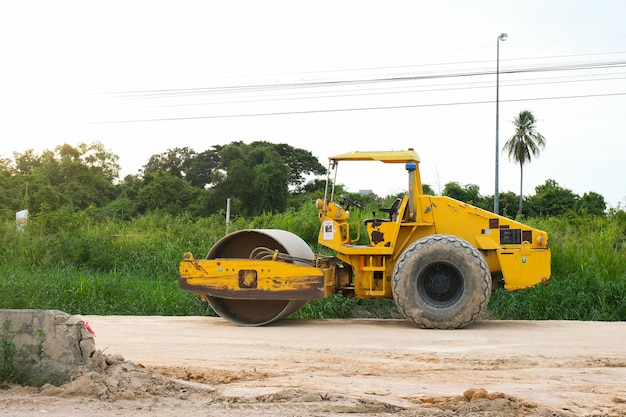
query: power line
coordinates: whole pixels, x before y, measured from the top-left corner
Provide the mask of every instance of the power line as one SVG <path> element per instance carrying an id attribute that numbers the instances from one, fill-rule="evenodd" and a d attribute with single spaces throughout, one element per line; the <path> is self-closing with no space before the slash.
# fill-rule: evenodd
<path id="1" fill-rule="evenodd" d="M 290 115 L 341 112 L 380 110 L 434 107 L 487 104 L 494 103 L 493 99 L 483 101 L 474 101 L 424 104 L 397 105 L 391 106 L 363 107 L 342 108 L 275 112 L 253 113 L 246 113 L 219 115 L 181 117 L 126 120 L 111 121 L 101 122 L 89 122 L 80 124 L 117 124 L 134 123 L 196 120 L 226 118 L 252 117 Z M 563 96 L 510 99 L 500 99 L 500 102 L 521 102 L 532 101 L 557 100 L 621 96 L 626 95 L 626 91 L 617 93 L 595 94 Z"/>
<path id="2" fill-rule="evenodd" d="M 307 71 L 283 73 L 276 73 L 247 76 L 243 78 L 285 76 L 302 75 L 325 74 L 331 73 L 356 72 L 405 69 L 426 67 L 443 66 L 452 66 L 472 64 L 482 64 L 493 63 L 493 60 L 479 60 L 475 61 L 443 62 L 436 63 L 414 64 L 394 66 L 383 66 L 371 67 L 353 68 L 335 69 L 312 71 Z M 500 62 L 530 60 L 553 59 L 607 55 L 626 54 L 626 51 L 615 51 L 611 52 L 602 52 L 582 54 L 553 55 L 549 56 L 542 56 L 518 58 L 501 59 Z M 166 90 L 152 90 L 155 91 L 168 91 Z M 125 94 L 123 93 L 115 93 L 118 94 Z"/>
<path id="3" fill-rule="evenodd" d="M 373 78 L 355 79 L 345 79 L 264 84 L 237 85 L 216 87 L 182 89 L 137 91 L 112 93 L 114 95 L 130 98 L 150 98 L 177 97 L 197 95 L 232 94 L 237 93 L 300 89 L 320 88 L 372 84 L 380 83 L 418 81 L 454 78 L 461 78 L 485 76 L 496 74 L 493 69 L 485 70 L 469 70 L 456 72 L 415 75 L 405 75 L 381 76 Z M 593 70 L 626 67 L 626 61 L 612 61 L 542 66 L 531 66 L 500 70 L 500 74 L 513 74 L 545 72 L 585 70 Z"/>
<path id="4" fill-rule="evenodd" d="M 238 100 L 227 98 L 219 101 L 196 103 L 166 104 L 146 106 L 151 108 L 158 107 L 178 107 L 201 106 L 231 104 L 244 104 L 249 103 L 321 99 L 355 97 L 382 95 L 412 94 L 416 93 L 493 88 L 492 82 L 473 83 L 461 83 L 430 85 L 411 88 L 386 87 L 363 89 L 348 90 L 326 93 L 309 93 L 280 93 L 251 98 L 255 96 L 245 96 Z M 621 76 L 586 79 L 579 79 L 583 77 L 599 77 L 595 75 L 590 75 L 563 77 L 550 77 L 539 79 L 530 79 L 500 83 L 507 87 L 575 83 L 584 83 L 625 79 L 626 75 L 621 74 L 609 74 Z"/>
<path id="5" fill-rule="evenodd" d="M 454 90 L 465 90 L 491 87 L 492 81 L 479 81 L 496 72 L 491 69 L 470 69 L 461 71 L 440 73 L 381 76 L 376 77 L 295 82 L 270 84 L 266 83 L 203 88 L 132 91 L 107 94 L 133 99 L 151 100 L 184 98 L 190 96 L 224 96 L 214 103 L 188 103 L 159 105 L 163 107 L 233 104 L 294 100 L 309 100 L 381 95 L 389 95 L 436 92 Z M 504 84 L 509 87 L 529 85 L 539 85 L 563 83 L 608 81 L 625 78 L 621 76 L 608 78 L 613 75 L 622 75 L 622 72 L 609 74 L 606 70 L 626 68 L 626 60 L 574 63 L 551 65 L 532 65 L 503 69 L 499 73 L 514 76 L 523 74 L 567 72 L 576 71 L 586 72 L 593 71 L 601 71 L 597 74 L 583 74 L 568 76 L 504 80 Z M 470 105 L 493 103 L 493 99 L 485 101 L 463 101 L 436 103 L 334 108 L 303 110 L 257 112 L 236 112 L 231 114 L 178 117 L 161 117 L 126 120 L 115 120 L 99 122 L 87 122 L 78 124 L 111 124 L 246 117 L 307 114 L 412 108 Z M 598 97 L 620 96 L 626 93 L 619 92 L 530 98 L 506 99 L 500 102 L 513 102 L 576 99 Z M 437 80 L 473 80 L 454 83 L 436 83 Z M 574 57 L 605 54 L 563 55 L 559 57 Z M 376 84 L 398 84 L 393 87 L 376 86 Z M 410 83 L 421 83 L 421 85 L 407 85 Z M 581 79 L 595 76 L 595 79 Z M 423 64 L 426 66 L 438 64 Z"/>

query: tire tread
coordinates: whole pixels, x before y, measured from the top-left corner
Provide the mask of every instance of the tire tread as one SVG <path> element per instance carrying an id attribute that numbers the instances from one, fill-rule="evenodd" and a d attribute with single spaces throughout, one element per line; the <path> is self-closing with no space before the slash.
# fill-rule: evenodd
<path id="1" fill-rule="evenodd" d="M 394 270 L 392 281 L 392 291 L 394 300 L 399 311 L 410 321 L 419 327 L 426 328 L 451 329 L 459 329 L 465 327 L 476 320 L 485 309 L 489 301 L 491 293 L 491 274 L 485 259 L 481 253 L 473 246 L 466 241 L 456 236 L 444 234 L 437 234 L 428 236 L 417 241 L 410 245 L 400 256 Z M 443 242 L 453 250 L 464 251 L 474 257 L 479 268 L 484 282 L 478 286 L 482 293 L 480 298 L 480 302 L 469 314 L 466 320 L 455 322 L 451 322 L 442 326 L 432 326 L 424 322 L 419 320 L 413 312 L 414 303 L 410 298 L 410 294 L 406 294 L 402 288 L 401 281 L 406 278 L 404 274 L 396 273 L 396 271 L 406 270 L 408 262 L 418 252 L 434 245 L 438 245 Z"/>

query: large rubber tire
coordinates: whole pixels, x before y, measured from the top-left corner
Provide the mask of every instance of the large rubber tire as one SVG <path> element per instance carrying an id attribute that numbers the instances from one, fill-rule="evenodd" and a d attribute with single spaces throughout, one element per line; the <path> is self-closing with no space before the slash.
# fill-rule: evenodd
<path id="1" fill-rule="evenodd" d="M 394 268 L 392 282 L 392 293 L 398 308 L 406 318 L 421 328 L 436 329 L 455 329 L 462 328 L 472 323 L 487 306 L 491 294 L 492 280 L 489 268 L 483 255 L 473 246 L 463 239 L 454 236 L 440 234 L 425 237 L 411 244 L 400 256 Z"/>

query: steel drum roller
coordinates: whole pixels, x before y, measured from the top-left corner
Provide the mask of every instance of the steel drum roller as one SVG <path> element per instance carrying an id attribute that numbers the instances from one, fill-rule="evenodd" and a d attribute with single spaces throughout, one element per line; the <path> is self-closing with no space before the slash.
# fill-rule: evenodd
<path id="1" fill-rule="evenodd" d="M 255 249 L 262 247 L 298 258 L 309 260 L 313 260 L 315 256 L 313 252 L 306 242 L 296 235 L 288 231 L 275 229 L 249 229 L 231 233 L 219 240 L 211 249 L 205 259 L 230 258 L 248 259 Z M 288 316 L 294 313 L 308 302 L 304 300 L 247 300 L 212 297 L 207 295 L 206 299 L 215 312 L 224 318 L 243 326 L 261 326 Z M 306 265 L 306 263 L 295 260 L 294 264 Z"/>

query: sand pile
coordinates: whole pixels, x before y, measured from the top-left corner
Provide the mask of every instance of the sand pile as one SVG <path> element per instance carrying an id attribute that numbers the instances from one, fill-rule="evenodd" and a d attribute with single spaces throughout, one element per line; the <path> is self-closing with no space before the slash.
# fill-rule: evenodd
<path id="1" fill-rule="evenodd" d="M 502 417 L 506 416 L 569 417 L 573 414 L 548 408 L 498 392 L 488 392 L 482 388 L 471 388 L 457 396 L 427 397 L 421 396 L 409 397 L 392 403 L 379 396 L 366 394 L 362 396 L 344 395 L 336 391 L 317 391 L 272 385 L 272 375 L 250 371 L 233 371 L 174 366 L 146 367 L 126 360 L 120 355 L 106 355 L 98 351 L 73 375 L 70 381 L 60 386 L 44 385 L 41 389 L 16 387 L 0 392 L 0 412 L 4 409 L 19 417 L 51 412 L 67 415 L 88 408 L 90 414 L 97 417 L 117 416 L 121 411 L 132 411 L 135 416 L 166 416 L 175 409 L 179 415 L 195 416 L 219 414 L 223 416 L 258 416 L 271 414 L 278 417 L 297 416 L 386 416 L 416 417 L 460 415 L 468 417 Z M 232 394 L 240 388 L 239 395 Z"/>
<path id="2" fill-rule="evenodd" d="M 69 382 L 59 387 L 44 384 L 39 394 L 44 395 L 66 397 L 91 397 L 103 400 L 112 401 L 126 399 L 133 399 L 151 396 L 171 396 L 185 398 L 190 392 L 199 390 L 155 372 L 150 371 L 142 366 L 126 360 L 122 356 L 116 355 L 110 356 L 97 351 L 87 362 L 74 373 Z"/>

